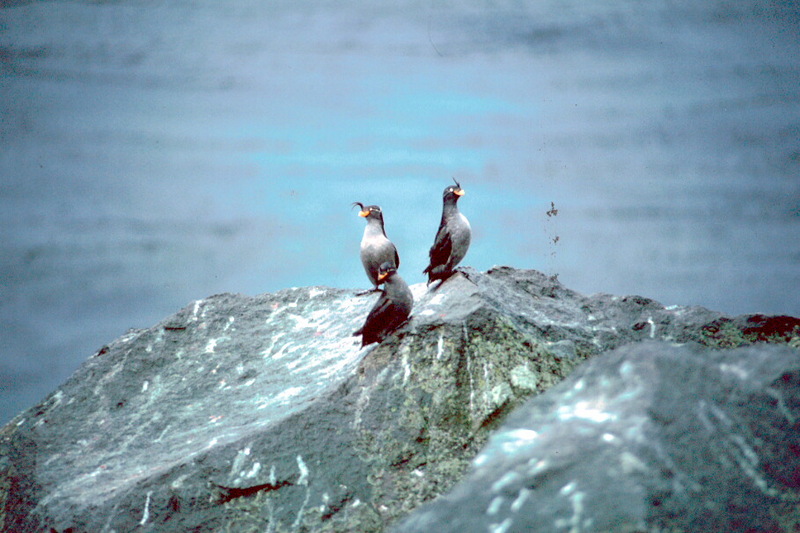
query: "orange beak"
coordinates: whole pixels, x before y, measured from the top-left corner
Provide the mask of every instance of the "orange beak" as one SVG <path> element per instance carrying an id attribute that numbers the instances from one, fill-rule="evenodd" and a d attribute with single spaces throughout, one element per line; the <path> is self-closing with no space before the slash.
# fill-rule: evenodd
<path id="1" fill-rule="evenodd" d="M 378 281 L 382 281 L 388 276 L 388 272 L 383 272 L 378 275 Z"/>
<path id="2" fill-rule="evenodd" d="M 454 192 L 457 196 L 461 196 L 465 195 L 465 191 L 462 189 L 460 188 L 454 191 Z"/>
<path id="3" fill-rule="evenodd" d="M 362 217 L 367 217 L 370 213 L 370 211 L 368 210 L 363 210 L 359 212 L 359 216 Z"/>

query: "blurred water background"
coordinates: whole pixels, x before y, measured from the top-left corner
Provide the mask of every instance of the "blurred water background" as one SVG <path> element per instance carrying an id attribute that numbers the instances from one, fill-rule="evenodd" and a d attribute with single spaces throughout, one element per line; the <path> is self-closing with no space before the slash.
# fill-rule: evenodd
<path id="1" fill-rule="evenodd" d="M 575 0 L 516 2 L 231 0 L 1 1 L 0 22 L 0 424 L 44 397 L 95 351 L 132 327 L 148 327 L 193 301 L 220 292 L 263 293 L 293 286 L 369 287 L 357 255 L 364 222 L 349 206 L 354 200 L 383 206 L 389 236 L 401 251 L 401 273 L 409 283 L 419 283 L 441 212 L 441 191 L 455 175 L 468 193 L 459 203 L 474 227 L 473 245 L 463 264 L 482 270 L 498 265 L 540 269 L 583 293 L 641 294 L 666 304 L 699 305 L 727 313 L 800 314 L 800 9 L 793 2 L 745 1 L 586 2 Z"/>

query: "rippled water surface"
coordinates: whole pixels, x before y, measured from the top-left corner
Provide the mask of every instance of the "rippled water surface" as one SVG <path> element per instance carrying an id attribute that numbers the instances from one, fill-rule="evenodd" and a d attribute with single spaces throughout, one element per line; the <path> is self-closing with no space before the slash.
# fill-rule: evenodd
<path id="1" fill-rule="evenodd" d="M 774 2 L 495 2 L 396 2 L 390 7 L 369 2 L 207 1 L 30 2 L 7 0 L 0 9 L 0 248 L 1 301 L 0 422 L 41 399 L 96 350 L 131 327 L 148 327 L 192 301 L 219 292 L 259 293 L 306 285 L 367 288 L 357 254 L 364 223 L 349 206 L 354 200 L 383 206 L 389 235 L 401 251 L 401 274 L 411 283 L 419 283 L 441 211 L 441 191 L 455 175 L 468 193 L 460 202 L 475 231 L 466 264 L 484 271 L 497 263 L 546 271 L 577 291 L 644 295 L 666 304 L 701 305 L 727 313 L 800 314 L 800 9 Z"/>

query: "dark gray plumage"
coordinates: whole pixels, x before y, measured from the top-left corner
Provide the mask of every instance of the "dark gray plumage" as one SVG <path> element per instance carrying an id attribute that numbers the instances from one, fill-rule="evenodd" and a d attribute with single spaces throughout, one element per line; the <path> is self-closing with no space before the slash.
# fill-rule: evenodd
<path id="1" fill-rule="evenodd" d="M 387 262 L 397 269 L 400 264 L 399 256 L 395 246 L 388 238 L 385 233 L 383 217 L 381 208 L 376 205 L 365 206 L 359 202 L 355 202 L 360 208 L 359 216 L 366 218 L 366 225 L 360 247 L 360 255 L 363 266 L 367 275 L 374 287 L 373 291 L 378 289 L 378 272 L 381 265 Z"/>
<path id="2" fill-rule="evenodd" d="M 378 283 L 384 283 L 384 289 L 368 315 L 363 326 L 352 335 L 362 335 L 362 347 L 374 342 L 382 342 L 384 338 L 408 320 L 413 306 L 413 296 L 406 282 L 397 274 L 397 270 L 390 263 L 386 262 L 379 267 Z"/>
<path id="3" fill-rule="evenodd" d="M 440 225 L 434 243 L 429 252 L 430 263 L 423 272 L 428 274 L 428 285 L 436 280 L 445 280 L 453 274 L 455 268 L 465 256 L 471 241 L 471 227 L 465 216 L 458 211 L 457 200 L 466 193 L 456 180 L 455 185 L 447 187 L 443 193 L 443 211 Z"/>

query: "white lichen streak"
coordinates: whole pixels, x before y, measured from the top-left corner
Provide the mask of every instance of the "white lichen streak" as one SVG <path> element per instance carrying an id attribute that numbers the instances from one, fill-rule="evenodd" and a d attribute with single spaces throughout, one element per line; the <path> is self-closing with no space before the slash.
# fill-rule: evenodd
<path id="1" fill-rule="evenodd" d="M 278 341 L 280 339 L 287 333 L 281 332 L 277 333 L 273 336 L 269 346 L 261 352 L 262 357 L 267 358 L 272 354 L 273 349 Z M 267 324 L 269 321 L 267 319 Z"/>
<path id="2" fill-rule="evenodd" d="M 145 380 L 142 385 L 141 393 L 142 391 L 143 393 L 147 391 L 149 386 L 149 381 Z"/>
<path id="3" fill-rule="evenodd" d="M 535 442 L 539 435 L 536 431 L 527 429 L 517 429 L 506 432 L 505 436 L 506 436 L 513 440 L 506 442 L 502 446 L 504 453 L 510 454 L 514 453 L 521 448 L 529 446 Z"/>
<path id="4" fill-rule="evenodd" d="M 487 530 L 491 533 L 506 533 L 509 529 L 513 523 L 510 517 L 509 517 L 499 524 L 490 523 Z"/>
<path id="5" fill-rule="evenodd" d="M 652 316 L 648 316 L 647 322 L 650 326 L 650 338 L 653 339 L 655 338 L 656 328 L 656 326 L 652 318 Z"/>
<path id="6" fill-rule="evenodd" d="M 473 464 L 477 467 L 483 465 L 491 459 L 499 455 L 506 456 L 516 453 L 520 449 L 534 445 L 539 434 L 536 431 L 527 429 L 514 429 L 497 434 L 492 438 L 486 452 L 479 454 L 475 459 Z M 503 481 L 505 477 L 500 480 Z"/>
<path id="7" fill-rule="evenodd" d="M 139 525 L 144 526 L 147 522 L 149 518 L 149 509 L 150 499 L 153 491 L 148 491 L 146 494 L 146 498 L 144 506 L 142 519 L 140 520 Z"/>
<path id="8" fill-rule="evenodd" d="M 444 295 L 440 293 L 439 293 L 429 300 L 428 305 L 432 306 L 436 306 L 441 304 L 442 303 L 444 299 Z"/>
<path id="9" fill-rule="evenodd" d="M 309 471 L 305 463 L 300 455 L 297 455 L 296 460 L 297 460 L 298 468 L 300 473 L 300 477 L 296 483 L 296 485 L 308 485 L 308 481 Z"/>
<path id="10" fill-rule="evenodd" d="M 300 455 L 297 455 L 298 468 L 300 472 L 300 476 L 296 484 L 306 486 L 306 493 L 304 501 L 299 510 L 292 527 L 296 530 L 301 523 L 304 511 L 309 501 L 311 492 L 308 481 L 309 471 L 305 463 Z"/>
<path id="11" fill-rule="evenodd" d="M 272 359 L 280 359 L 293 352 L 297 351 L 298 347 L 292 342 L 288 342 L 272 355 Z"/>
<path id="12" fill-rule="evenodd" d="M 359 429 L 361 425 L 363 412 L 369 404 L 370 400 L 368 387 L 362 387 L 361 391 L 357 400 L 354 412 L 354 419 L 352 425 L 353 429 Z M 383 369 L 376 380 L 378 383 L 382 383 L 388 371 L 388 367 Z"/>
<path id="13" fill-rule="evenodd" d="M 261 469 L 261 464 L 258 462 L 254 462 L 254 463 L 249 471 L 245 473 L 243 473 L 243 477 L 246 478 L 253 478 L 257 476 Z"/>
<path id="14" fill-rule="evenodd" d="M 758 466 L 760 461 L 756 452 L 747 442 L 744 436 L 737 434 L 734 430 L 740 426 L 734 423 L 720 407 L 700 400 L 699 405 L 698 417 L 712 437 L 717 438 L 722 445 L 719 454 L 726 452 L 730 455 L 746 476 L 750 478 L 763 493 L 771 497 L 780 497 L 782 493 L 769 485 L 759 472 Z M 722 457 L 727 461 L 731 458 Z M 713 419 L 707 415 L 713 415 Z"/>
<path id="15" fill-rule="evenodd" d="M 192 321 L 198 321 L 199 317 L 198 316 L 200 308 L 201 302 L 201 300 L 196 300 L 194 303 L 193 311 L 192 316 Z"/>
<path id="16" fill-rule="evenodd" d="M 583 492 L 576 491 L 576 482 L 571 482 L 560 489 L 560 495 L 569 497 L 572 507 L 572 516 L 568 519 L 557 519 L 555 525 L 557 529 L 562 529 L 569 527 L 569 533 L 579 533 L 582 529 L 582 517 L 584 509 L 583 500 L 585 496 Z"/>
<path id="17" fill-rule="evenodd" d="M 518 512 L 521 508 L 532 492 L 531 490 L 526 488 L 522 488 L 519 492 L 517 497 L 511 505 L 509 509 L 513 512 Z"/>
<path id="18" fill-rule="evenodd" d="M 776 400 L 778 408 L 785 418 L 793 425 L 795 424 L 797 419 L 793 414 L 788 408 L 786 404 L 783 396 L 781 392 L 775 389 L 771 388 L 767 388 L 765 392 Z"/>
<path id="19" fill-rule="evenodd" d="M 328 309 L 322 309 L 311 312 L 309 315 L 310 319 L 309 322 L 313 323 L 317 323 L 324 322 L 331 317 L 332 312 Z M 329 320 L 327 322 L 331 322 Z"/>
<path id="20" fill-rule="evenodd" d="M 503 497 L 497 496 L 490 502 L 486 512 L 489 515 L 496 515 L 499 511 L 504 501 Z"/>
<path id="21" fill-rule="evenodd" d="M 744 380 L 749 377 L 747 371 L 741 367 L 737 365 L 732 365 L 724 363 L 720 365 L 720 368 L 723 372 L 733 374 L 740 379 Z"/>
<path id="22" fill-rule="evenodd" d="M 274 398 L 275 401 L 283 403 L 288 403 L 291 398 L 301 393 L 304 389 L 301 387 L 291 387 L 276 395 Z"/>
<path id="23" fill-rule="evenodd" d="M 492 492 L 499 492 L 504 489 L 508 486 L 521 480 L 521 475 L 516 472 L 512 471 L 505 474 L 498 480 L 494 483 L 491 488 Z"/>
<path id="24" fill-rule="evenodd" d="M 587 401 L 580 401 L 572 405 L 562 406 L 558 408 L 558 415 L 560 419 L 564 421 L 576 418 L 585 419 L 597 423 L 601 423 L 616 419 L 616 415 L 604 411 L 604 402 L 600 401 L 593 405 L 593 404 Z"/>
<path id="25" fill-rule="evenodd" d="M 353 364 L 353 359 L 341 357 L 341 354 L 349 349 L 353 349 L 355 345 L 351 337 L 347 337 L 327 346 L 321 346 L 315 343 L 306 346 L 306 352 L 294 362 L 287 364 L 287 368 L 297 372 L 303 372 L 308 370 L 317 372 L 323 378 L 329 378 L 341 374 L 342 370 Z M 355 354 L 359 354 L 367 353 L 375 348 L 375 345 L 371 345 L 362 350 L 358 350 Z"/>
<path id="26" fill-rule="evenodd" d="M 467 369 L 467 373 L 469 377 L 470 392 L 469 397 L 469 407 L 470 413 L 475 413 L 475 397 L 476 393 L 475 386 L 475 381 L 472 372 L 472 359 L 471 355 L 468 351 L 466 355 Z"/>
<path id="27" fill-rule="evenodd" d="M 621 470 L 627 475 L 639 472 L 647 474 L 649 470 L 645 464 L 637 457 L 629 451 L 625 451 L 620 456 L 620 460 Z"/>
<path id="28" fill-rule="evenodd" d="M 205 350 L 204 348 L 204 353 L 214 353 L 218 340 L 216 339 L 210 339 L 206 345 Z"/>
<path id="29" fill-rule="evenodd" d="M 176 490 L 181 488 L 183 485 L 184 481 L 185 481 L 190 477 L 189 474 L 183 474 L 171 482 L 170 485 L 171 488 Z"/>
<path id="30" fill-rule="evenodd" d="M 405 385 L 408 381 L 411 374 L 411 367 L 409 362 L 408 351 L 404 351 L 401 359 L 401 363 L 403 368 L 403 384 Z"/>
<path id="31" fill-rule="evenodd" d="M 157 438 L 152 442 L 161 442 L 163 438 L 170 428 L 169 427 L 164 428 Z"/>
<path id="32" fill-rule="evenodd" d="M 228 323 L 223 327 L 223 331 L 227 331 L 233 324 L 235 320 L 235 317 L 233 316 L 229 316 L 228 321 Z"/>
<path id="33" fill-rule="evenodd" d="M 291 313 L 290 318 L 294 319 L 296 323 L 296 327 L 299 329 L 309 328 L 313 328 L 313 322 L 300 315 L 292 314 Z"/>
<path id="34" fill-rule="evenodd" d="M 763 493 L 774 498 L 782 496 L 779 490 L 769 486 L 767 480 L 759 473 L 758 468 L 759 459 L 757 454 L 753 448 L 748 445 L 744 437 L 734 433 L 729 440 L 733 445 L 731 448 L 731 454 L 734 458 L 744 473 L 748 476 Z"/>
<path id="35" fill-rule="evenodd" d="M 443 331 L 440 331 L 439 337 L 437 343 L 437 349 L 436 360 L 440 360 L 443 353 L 444 343 L 444 335 Z"/>
<path id="36" fill-rule="evenodd" d="M 319 289 L 315 287 L 311 287 L 309 290 L 308 294 L 309 298 L 315 298 L 316 296 L 325 295 L 327 291 Z"/>
<path id="37" fill-rule="evenodd" d="M 545 471 L 549 467 L 549 463 L 544 459 L 538 460 L 535 457 L 530 459 L 528 463 L 531 467 L 529 470 L 530 476 L 536 476 Z"/>
<path id="38" fill-rule="evenodd" d="M 58 406 L 62 403 L 64 396 L 63 391 L 59 390 L 53 394 L 51 400 L 51 405 L 47 409 L 51 410 Z"/>
<path id="39" fill-rule="evenodd" d="M 484 407 L 492 411 L 492 401 L 491 396 L 492 388 L 490 385 L 489 369 L 489 365 L 488 361 L 484 360 L 483 363 L 483 374 L 484 382 L 483 395 L 483 399 Z"/>

